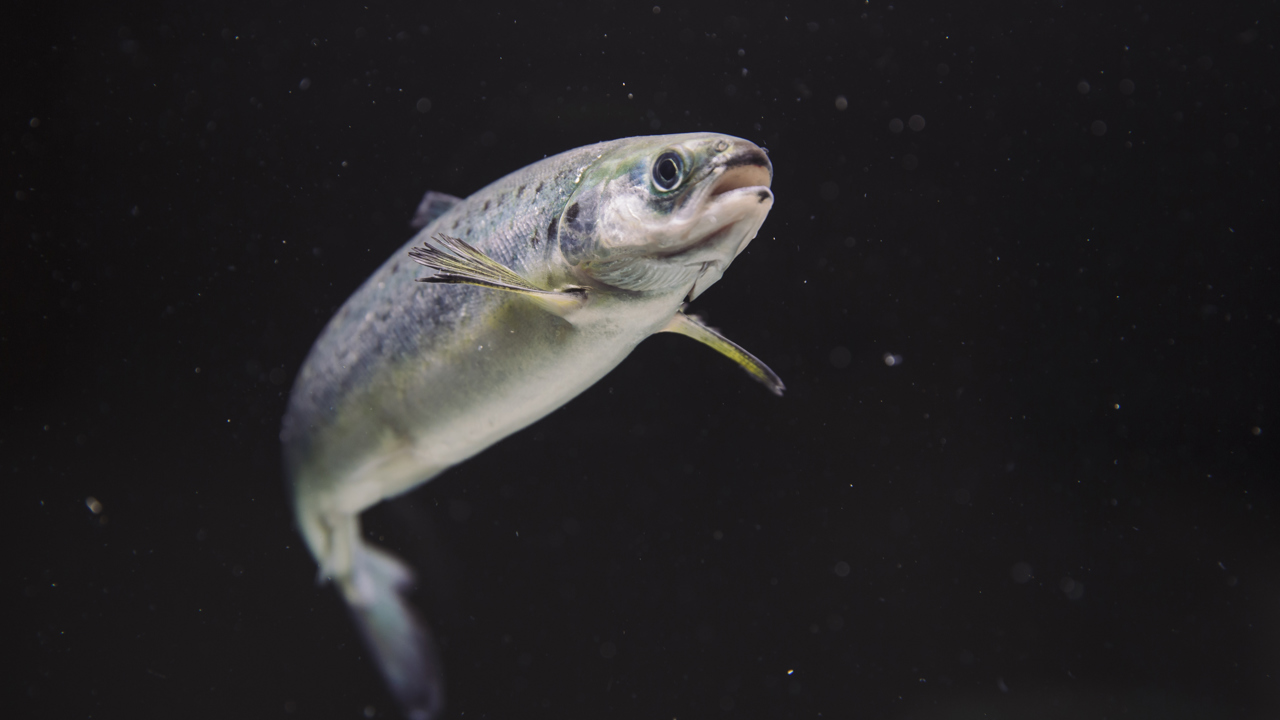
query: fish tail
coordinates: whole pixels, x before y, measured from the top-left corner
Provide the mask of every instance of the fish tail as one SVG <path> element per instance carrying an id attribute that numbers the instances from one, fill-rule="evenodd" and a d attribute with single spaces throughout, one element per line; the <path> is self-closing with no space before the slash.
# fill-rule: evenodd
<path id="1" fill-rule="evenodd" d="M 389 688 L 409 720 L 431 720 L 438 716 L 444 705 L 443 675 L 432 635 L 427 625 L 420 620 L 404 596 L 413 583 L 412 572 L 397 558 L 365 542 L 357 534 L 352 548 L 350 573 L 336 579 L 369 651 L 374 658 Z"/>

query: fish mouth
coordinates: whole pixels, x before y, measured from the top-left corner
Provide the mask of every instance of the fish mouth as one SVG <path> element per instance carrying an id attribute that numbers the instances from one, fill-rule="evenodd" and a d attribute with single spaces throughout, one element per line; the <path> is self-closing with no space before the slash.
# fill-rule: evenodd
<path id="1" fill-rule="evenodd" d="M 713 199 L 732 191 L 748 188 L 758 188 L 767 192 L 771 182 L 771 170 L 767 166 L 751 162 L 751 164 L 729 164 L 711 188 L 708 197 Z"/>

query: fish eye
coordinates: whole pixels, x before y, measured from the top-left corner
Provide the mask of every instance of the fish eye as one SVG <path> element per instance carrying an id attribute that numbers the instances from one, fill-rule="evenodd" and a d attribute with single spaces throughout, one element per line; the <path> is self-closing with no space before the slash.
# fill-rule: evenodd
<path id="1" fill-rule="evenodd" d="M 677 153 L 668 151 L 660 155 L 654 164 L 652 171 L 652 177 L 655 185 L 662 190 L 667 191 L 674 189 L 682 179 L 683 165 L 682 159 Z"/>

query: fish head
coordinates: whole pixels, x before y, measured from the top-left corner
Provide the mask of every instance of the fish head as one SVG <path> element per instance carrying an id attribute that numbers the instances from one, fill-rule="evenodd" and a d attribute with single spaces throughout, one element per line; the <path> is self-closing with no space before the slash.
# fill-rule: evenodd
<path id="1" fill-rule="evenodd" d="M 711 132 L 623 139 L 610 144 L 580 173 L 579 185 L 560 216 L 558 243 L 566 262 L 583 282 L 640 293 L 666 293 L 676 290 L 686 291 L 690 301 L 716 281 L 756 234 L 772 206 L 772 166 L 768 155 L 752 141 Z"/>

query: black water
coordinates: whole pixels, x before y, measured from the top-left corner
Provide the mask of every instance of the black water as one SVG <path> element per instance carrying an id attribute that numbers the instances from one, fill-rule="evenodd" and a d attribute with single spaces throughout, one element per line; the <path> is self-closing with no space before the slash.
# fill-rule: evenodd
<path id="1" fill-rule="evenodd" d="M 1277 110 L 1275 1 L 1218 6 L 1039 2 L 974 7 L 876 3 L 642 6 L 353 4 L 148 4 L 124 12 L 93 6 L 11 10 L 5 24 L 3 247 L 0 316 L 4 411 L 0 440 L 10 508 L 9 704 L 28 717 L 392 718 L 396 714 L 333 589 L 314 585 L 314 565 L 293 531 L 279 467 L 278 427 L 289 385 L 310 344 L 337 305 L 406 237 L 414 205 L 427 188 L 462 195 L 545 155 L 606 138 L 709 129 L 744 136 L 770 150 L 777 204 L 758 238 L 695 309 L 782 374 L 790 390 L 778 400 L 715 354 L 678 336 L 654 337 L 607 379 L 544 421 L 368 518 L 370 531 L 415 563 L 424 581 L 416 600 L 439 634 L 449 679 L 448 718 L 633 718 L 1276 717 L 1280 708 L 1280 541 L 1277 530 Z"/>

